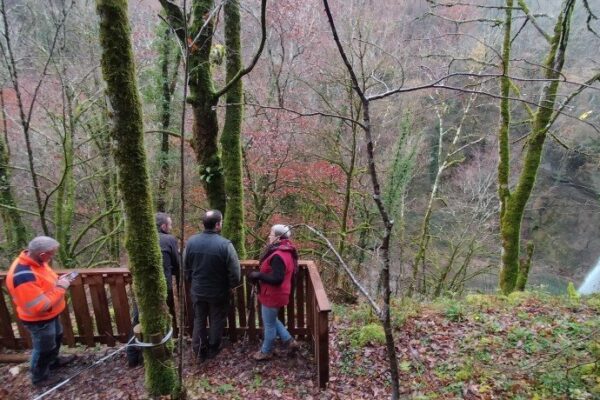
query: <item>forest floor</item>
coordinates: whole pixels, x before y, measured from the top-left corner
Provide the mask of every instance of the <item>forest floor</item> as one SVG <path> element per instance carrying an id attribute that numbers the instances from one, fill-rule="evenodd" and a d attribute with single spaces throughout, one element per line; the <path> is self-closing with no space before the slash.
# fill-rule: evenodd
<path id="1" fill-rule="evenodd" d="M 575 298 L 550 296 L 542 293 L 527 293 L 508 296 L 471 295 L 461 300 L 446 299 L 430 303 L 413 303 L 395 304 L 392 310 L 400 372 L 401 398 L 414 399 L 600 399 L 600 296 L 581 300 Z M 312 356 L 306 344 L 293 358 L 278 357 L 269 362 L 255 362 L 250 357 L 258 344 L 240 343 L 228 346 L 213 360 L 197 365 L 188 358 L 184 358 L 184 378 L 191 399 L 387 399 L 391 391 L 383 333 L 371 311 L 364 305 L 335 306 L 331 317 L 330 332 L 330 381 L 326 390 L 318 391 Z M 128 369 L 124 353 L 120 352 L 95 368 L 87 369 L 44 399 L 145 399 L 143 367 Z M 0 399 L 31 399 L 45 391 L 32 387 L 29 381 L 27 364 L 0 364 Z M 63 353 L 73 353 L 79 356 L 74 364 L 59 372 L 63 377 L 72 375 L 115 350 L 110 348 L 82 349 L 65 349 Z"/>

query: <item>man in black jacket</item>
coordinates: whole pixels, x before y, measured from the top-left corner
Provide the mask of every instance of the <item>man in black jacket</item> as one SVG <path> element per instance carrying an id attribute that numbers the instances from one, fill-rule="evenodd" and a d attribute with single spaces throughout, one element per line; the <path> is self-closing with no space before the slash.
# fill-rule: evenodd
<path id="1" fill-rule="evenodd" d="M 159 244 L 162 256 L 163 270 L 167 286 L 167 297 L 166 301 L 172 320 L 173 334 L 176 338 L 178 334 L 176 314 L 174 305 L 173 286 L 172 278 L 174 275 L 179 282 L 180 260 L 179 262 L 178 242 L 176 237 L 170 234 L 172 227 L 172 220 L 169 215 L 163 212 L 158 212 L 155 216 L 155 220 L 159 236 Z M 140 364 L 142 360 L 142 352 L 137 348 L 130 345 L 127 350 L 128 363 L 130 367 L 134 367 Z M 134 302 L 133 313 L 133 327 L 139 323 L 139 312 L 136 304 Z"/>
<path id="2" fill-rule="evenodd" d="M 192 347 L 195 355 L 202 361 L 216 356 L 220 350 L 221 340 L 225 324 L 230 298 L 231 289 L 238 285 L 240 280 L 240 265 L 237 253 L 231 242 L 220 235 L 222 224 L 222 213 L 217 210 L 208 210 L 203 217 L 204 232 L 191 236 L 187 243 L 184 256 L 184 269 L 186 281 L 190 282 L 194 313 L 194 323 L 192 341 Z M 207 333 L 207 317 L 210 323 L 210 329 Z"/>
<path id="3" fill-rule="evenodd" d="M 172 219 L 165 213 L 159 211 L 156 215 L 156 224 L 159 235 L 159 243 L 162 255 L 163 269 L 167 285 L 167 305 L 172 318 L 172 324 L 174 331 L 174 337 L 178 335 L 176 314 L 174 305 L 173 288 L 173 281 L 172 277 L 175 276 L 177 282 L 179 279 L 179 271 L 180 267 L 178 246 L 178 242 L 176 237 L 170 234 L 172 227 Z"/>

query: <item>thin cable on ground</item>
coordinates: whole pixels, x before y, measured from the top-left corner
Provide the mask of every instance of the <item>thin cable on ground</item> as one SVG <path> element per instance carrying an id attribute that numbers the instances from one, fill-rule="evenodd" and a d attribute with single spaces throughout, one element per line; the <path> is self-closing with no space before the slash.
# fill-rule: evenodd
<path id="1" fill-rule="evenodd" d="M 78 371 L 50 389 L 34 398 L 33 400 L 37 400 L 41 399 L 64 385 L 72 379 L 76 377 L 85 371 L 92 368 L 110 358 L 126 348 L 131 345 L 131 343 L 135 337 L 132 337 L 128 343 L 106 356 L 98 360 L 92 364 Z"/>
<path id="2" fill-rule="evenodd" d="M 78 371 L 64 380 L 33 399 L 34 400 L 39 400 L 63 386 L 68 382 L 79 375 L 85 371 L 90 369 L 98 365 L 117 354 L 128 347 L 150 348 L 157 347 L 164 345 L 172 336 L 173 332 L 173 327 L 171 327 L 169 331 L 163 338 L 159 343 L 151 343 L 141 342 L 134 336 L 124 345 L 118 349 L 104 357 L 98 360 L 92 364 Z"/>

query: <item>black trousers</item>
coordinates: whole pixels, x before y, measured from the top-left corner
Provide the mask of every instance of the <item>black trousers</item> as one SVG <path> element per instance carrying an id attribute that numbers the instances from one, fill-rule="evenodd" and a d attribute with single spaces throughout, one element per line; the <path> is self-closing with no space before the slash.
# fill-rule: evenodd
<path id="1" fill-rule="evenodd" d="M 203 358 L 217 353 L 220 347 L 224 328 L 227 320 L 227 316 L 229 305 L 229 298 L 222 299 L 200 298 L 195 298 L 193 303 L 194 313 L 194 320 L 192 340 L 192 347 L 194 354 Z"/>

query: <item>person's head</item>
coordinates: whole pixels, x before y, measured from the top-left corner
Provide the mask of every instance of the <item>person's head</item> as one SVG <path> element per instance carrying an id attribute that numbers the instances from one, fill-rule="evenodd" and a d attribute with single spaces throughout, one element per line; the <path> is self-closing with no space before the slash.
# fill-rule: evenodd
<path id="1" fill-rule="evenodd" d="M 218 210 L 207 210 L 202 219 L 203 225 L 205 230 L 208 230 L 220 232 L 222 225 L 222 217 L 223 219 L 222 213 Z"/>
<path id="2" fill-rule="evenodd" d="M 58 241 L 50 237 L 46 236 L 38 236 L 30 241 L 27 248 L 29 257 L 30 257 L 36 261 L 42 263 L 50 261 L 58 251 L 59 245 Z"/>
<path id="3" fill-rule="evenodd" d="M 276 224 L 272 226 L 268 239 L 269 244 L 276 242 L 282 239 L 289 239 L 291 236 L 291 227 L 286 225 L 280 224 Z"/>
<path id="4" fill-rule="evenodd" d="M 170 233 L 170 232 L 172 228 L 172 220 L 169 216 L 169 215 L 163 212 L 158 212 L 155 217 L 156 225 L 159 230 L 165 233 Z"/>

